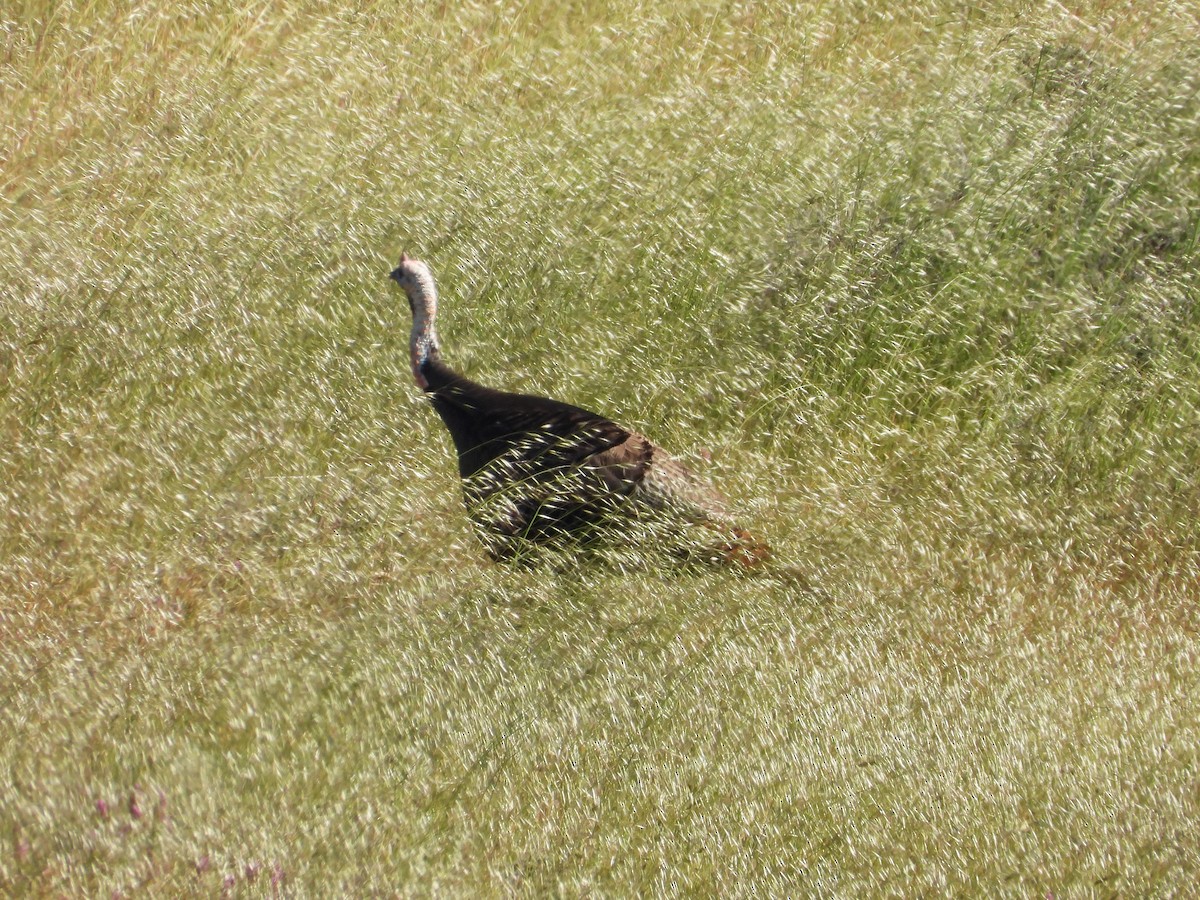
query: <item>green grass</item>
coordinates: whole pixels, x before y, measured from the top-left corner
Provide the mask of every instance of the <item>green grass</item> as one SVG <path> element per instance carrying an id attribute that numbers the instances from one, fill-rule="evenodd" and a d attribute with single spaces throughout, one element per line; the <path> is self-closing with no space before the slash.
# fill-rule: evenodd
<path id="1" fill-rule="evenodd" d="M 233 4 L 223 9 L 145 2 L 29 3 L 0 15 L 0 893 L 41 896 L 287 894 L 1174 895 L 1200 880 L 1200 637 L 1200 251 L 1200 29 L 1195 6 L 960 4 L 726 4 Z M 589 567 L 513 570 L 487 562 L 462 513 L 450 442 L 407 373 L 408 306 L 385 276 L 402 248 L 431 262 L 443 292 L 442 337 L 449 362 L 486 384 L 561 396 L 643 430 L 711 475 L 751 526 L 818 589 L 725 573 Z"/>

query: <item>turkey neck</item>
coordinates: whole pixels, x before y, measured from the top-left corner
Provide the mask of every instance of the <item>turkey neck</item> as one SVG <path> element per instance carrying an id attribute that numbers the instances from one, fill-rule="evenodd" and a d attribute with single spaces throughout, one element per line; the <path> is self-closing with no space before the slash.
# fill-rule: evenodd
<path id="1" fill-rule="evenodd" d="M 429 364 L 440 362 L 440 354 L 435 325 L 437 306 L 437 291 L 432 279 L 423 273 L 416 279 L 416 285 L 410 294 L 413 318 L 413 322 L 410 340 L 410 353 L 412 372 L 417 383 L 424 391 L 433 390 L 424 371 Z"/>

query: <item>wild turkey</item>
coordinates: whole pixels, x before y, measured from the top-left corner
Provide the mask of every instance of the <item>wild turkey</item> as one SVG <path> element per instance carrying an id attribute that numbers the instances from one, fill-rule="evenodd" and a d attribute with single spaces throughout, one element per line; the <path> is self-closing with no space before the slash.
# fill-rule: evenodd
<path id="1" fill-rule="evenodd" d="M 754 568 L 769 559 L 769 549 L 733 521 L 717 491 L 646 438 L 586 409 L 543 397 L 499 391 L 478 384 L 454 372 L 441 359 L 436 331 L 437 289 L 428 265 L 403 255 L 390 277 L 406 291 L 413 319 L 410 346 L 412 372 L 451 434 L 457 453 L 468 509 L 490 554 L 497 560 L 527 558 L 535 548 L 649 543 L 680 557 Z"/>

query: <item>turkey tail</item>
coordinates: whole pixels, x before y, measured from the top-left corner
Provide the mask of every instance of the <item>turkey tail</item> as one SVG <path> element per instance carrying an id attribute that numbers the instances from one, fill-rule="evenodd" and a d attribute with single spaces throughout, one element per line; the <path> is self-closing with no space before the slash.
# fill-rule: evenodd
<path id="1" fill-rule="evenodd" d="M 728 526 L 723 530 L 728 539 L 718 548 L 719 555 L 717 560 L 734 571 L 758 578 L 766 578 L 796 590 L 822 602 L 828 602 L 831 598 L 828 592 L 818 584 L 814 583 L 808 573 L 796 566 L 785 564 L 774 556 L 771 546 L 740 526 Z"/>
<path id="2" fill-rule="evenodd" d="M 734 526 L 729 533 L 729 538 L 719 548 L 722 559 L 729 565 L 749 570 L 760 569 L 772 560 L 772 554 L 769 546 L 745 529 Z"/>

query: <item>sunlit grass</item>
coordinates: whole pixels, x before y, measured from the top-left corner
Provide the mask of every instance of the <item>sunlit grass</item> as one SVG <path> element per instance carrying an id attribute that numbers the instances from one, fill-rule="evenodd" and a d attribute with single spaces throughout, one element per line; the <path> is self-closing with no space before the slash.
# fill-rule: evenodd
<path id="1" fill-rule="evenodd" d="M 1194 10 L 992 5 L 986 13 L 933 2 L 772 8 L 691 4 L 378 5 L 363 13 L 314 5 L 26 4 L 0 20 L 0 766 L 0 888 L 11 894 L 331 893 L 1176 894 L 1197 881 L 1197 804 L 1200 365 L 1196 364 L 1200 119 Z M 408 376 L 406 303 L 385 276 L 401 248 L 428 260 L 440 282 L 446 358 L 477 380 L 591 406 L 645 432 L 713 477 L 744 519 L 803 580 L 642 566 L 495 567 L 468 529 L 448 439 Z"/>

